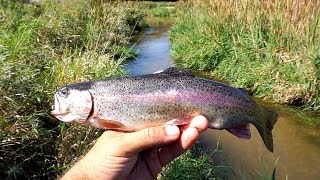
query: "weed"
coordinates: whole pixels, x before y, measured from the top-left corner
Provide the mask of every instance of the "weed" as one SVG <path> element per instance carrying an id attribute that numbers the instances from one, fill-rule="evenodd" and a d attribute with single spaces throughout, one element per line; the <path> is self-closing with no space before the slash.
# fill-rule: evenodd
<path id="1" fill-rule="evenodd" d="M 262 157 L 261 160 L 261 170 L 255 170 L 255 172 L 254 173 L 250 172 L 247 172 L 244 170 L 241 171 L 241 178 L 242 180 L 246 180 L 248 176 L 254 179 L 269 180 L 275 180 L 276 178 L 276 169 L 278 162 L 279 158 L 276 160 L 273 168 L 271 173 L 267 171 L 266 165 Z"/>
<path id="2" fill-rule="evenodd" d="M 228 169 L 229 171 L 229 165 L 221 165 L 221 162 L 213 162 L 212 156 L 219 152 L 218 148 L 210 154 L 204 148 L 200 143 L 196 143 L 195 145 L 184 154 L 173 161 L 164 168 L 159 175 L 159 179 L 225 179 L 229 174 Z"/>
<path id="3" fill-rule="evenodd" d="M 174 17 L 176 15 L 176 11 L 175 7 L 171 6 L 159 6 L 159 5 L 151 9 L 151 15 L 155 17 Z"/>
<path id="4" fill-rule="evenodd" d="M 12 179 L 29 178 L 44 179 L 56 177 L 69 167 L 84 153 L 90 148 L 96 138 L 100 135 L 101 131 L 93 128 L 72 126 L 59 122 L 49 115 L 53 99 L 53 94 L 56 88 L 66 84 L 124 74 L 121 68 L 121 62 L 135 54 L 125 48 L 135 30 L 140 28 L 143 23 L 143 13 L 137 5 L 127 2 L 75 1 L 46 1 L 38 3 L 25 3 L 18 1 L 6 1 L 0 1 L 0 93 L 1 97 L 0 102 L 0 179 Z"/>
<path id="5" fill-rule="evenodd" d="M 271 0 L 263 1 L 226 1 L 222 2 L 217 0 L 195 1 L 191 0 L 179 3 L 176 22 L 170 32 L 170 38 L 172 45 L 172 58 L 185 67 L 200 70 L 211 70 L 214 75 L 229 81 L 232 85 L 245 88 L 257 96 L 278 102 L 293 105 L 303 106 L 308 109 L 315 111 L 319 110 L 319 62 L 319 33 L 320 4 L 316 1 L 299 1 L 295 0 L 285 1 L 275 1 Z"/>

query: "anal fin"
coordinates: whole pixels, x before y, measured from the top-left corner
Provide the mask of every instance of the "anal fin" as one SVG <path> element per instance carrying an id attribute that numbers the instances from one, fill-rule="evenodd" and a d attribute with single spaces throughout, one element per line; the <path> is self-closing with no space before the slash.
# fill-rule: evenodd
<path id="1" fill-rule="evenodd" d="M 251 137 L 250 126 L 249 122 L 248 124 L 240 125 L 230 129 L 225 129 L 228 131 L 232 134 L 240 138 L 245 139 L 250 139 Z"/>

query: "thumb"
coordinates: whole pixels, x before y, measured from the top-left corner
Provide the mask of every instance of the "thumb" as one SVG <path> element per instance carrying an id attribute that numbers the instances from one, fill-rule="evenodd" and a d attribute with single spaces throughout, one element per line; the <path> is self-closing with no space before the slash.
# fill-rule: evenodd
<path id="1" fill-rule="evenodd" d="M 122 142 L 121 142 L 124 146 L 123 150 L 124 150 L 125 155 L 131 155 L 142 151 L 148 149 L 156 147 L 160 147 L 172 142 L 178 139 L 180 135 L 180 131 L 178 127 L 176 126 L 168 126 L 164 127 L 160 126 L 162 127 L 153 127 L 130 133 L 124 133 L 122 138 Z"/>

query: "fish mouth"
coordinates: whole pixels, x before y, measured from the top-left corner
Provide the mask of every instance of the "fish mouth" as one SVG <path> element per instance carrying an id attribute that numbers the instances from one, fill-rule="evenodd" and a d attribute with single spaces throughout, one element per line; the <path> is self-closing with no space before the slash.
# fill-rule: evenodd
<path id="1" fill-rule="evenodd" d="M 72 122 L 70 121 L 65 119 L 65 117 L 69 117 L 70 116 L 70 112 L 63 112 L 59 110 L 61 109 L 55 109 L 49 113 L 58 119 L 62 121 L 68 122 Z"/>
<path id="2" fill-rule="evenodd" d="M 74 115 L 73 115 L 69 112 L 62 112 L 58 110 L 54 109 L 56 110 L 54 110 L 49 113 L 58 119 L 65 122 L 73 122 L 75 117 Z"/>
<path id="3" fill-rule="evenodd" d="M 68 112 L 59 112 L 61 111 L 54 109 L 56 110 L 51 111 L 50 114 L 54 116 L 63 116 L 68 114 Z"/>
<path id="4" fill-rule="evenodd" d="M 63 117 L 67 116 L 71 113 L 70 112 L 64 111 L 61 110 L 60 103 L 58 97 L 55 95 L 54 109 L 49 113 L 54 116 L 58 119 L 64 121 L 65 121 Z"/>
<path id="5" fill-rule="evenodd" d="M 93 98 L 90 92 L 89 93 L 89 97 L 88 94 L 80 94 L 81 99 L 77 101 L 78 100 L 74 100 L 75 96 L 71 97 L 70 101 L 74 103 L 86 103 L 85 105 L 81 105 L 74 111 L 71 110 L 70 104 L 68 104 L 67 100 L 61 98 L 59 95 L 55 94 L 54 101 L 54 105 L 53 110 L 49 113 L 53 116 L 62 121 L 72 123 L 83 124 L 87 124 L 90 119 L 93 115 L 94 111 L 94 107 Z M 91 97 L 91 101 L 89 105 L 88 99 L 89 101 Z M 64 101 L 67 104 L 63 104 Z"/>
<path id="6" fill-rule="evenodd" d="M 58 99 L 56 94 L 55 96 L 54 94 L 54 108 L 50 113 L 51 115 L 56 116 L 66 115 L 68 113 L 66 112 L 61 112 L 60 104 Z"/>

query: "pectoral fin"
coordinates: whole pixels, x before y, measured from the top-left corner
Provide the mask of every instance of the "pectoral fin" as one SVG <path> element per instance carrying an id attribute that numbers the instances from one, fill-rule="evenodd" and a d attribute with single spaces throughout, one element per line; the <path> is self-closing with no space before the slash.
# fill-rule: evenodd
<path id="1" fill-rule="evenodd" d="M 92 125 L 98 128 L 108 129 L 111 130 L 124 130 L 126 129 L 124 125 L 121 123 L 117 121 L 111 120 L 107 120 L 96 118 L 94 119 L 94 123 L 92 123 Z"/>
<path id="2" fill-rule="evenodd" d="M 184 125 L 189 124 L 192 119 L 192 118 L 183 119 L 179 119 L 175 118 L 177 119 L 173 119 L 171 120 L 166 122 L 165 125 Z"/>
<path id="3" fill-rule="evenodd" d="M 105 129 L 120 129 L 124 127 L 125 126 L 121 123 L 116 121 L 110 120 L 99 120 L 99 124 L 103 127 L 105 127 Z"/>
<path id="4" fill-rule="evenodd" d="M 250 139 L 251 137 L 250 127 L 249 122 L 248 124 L 240 125 L 230 129 L 225 129 L 228 131 L 232 134 L 240 138 L 245 139 Z"/>

